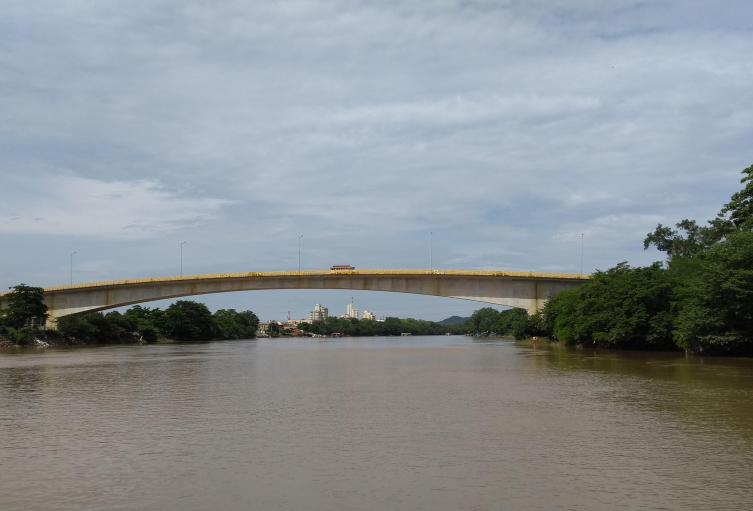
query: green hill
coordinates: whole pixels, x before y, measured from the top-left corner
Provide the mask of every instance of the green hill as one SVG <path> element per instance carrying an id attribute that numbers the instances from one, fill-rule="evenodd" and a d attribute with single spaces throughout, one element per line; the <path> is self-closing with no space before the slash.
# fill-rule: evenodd
<path id="1" fill-rule="evenodd" d="M 464 324 L 471 319 L 468 317 L 452 316 L 438 322 L 438 324 L 445 326 L 449 326 L 460 325 Z"/>

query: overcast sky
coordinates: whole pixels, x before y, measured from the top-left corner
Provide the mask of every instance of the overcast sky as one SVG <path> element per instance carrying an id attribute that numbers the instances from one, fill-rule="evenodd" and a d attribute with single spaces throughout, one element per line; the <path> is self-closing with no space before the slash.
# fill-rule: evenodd
<path id="1" fill-rule="evenodd" d="M 642 250 L 642 239 L 658 222 L 710 218 L 739 186 L 739 171 L 753 163 L 753 4 L 748 0 L 493 0 L 369 1 L 5 0 L 0 18 L 0 287 L 22 282 L 43 286 L 67 283 L 72 250 L 76 281 L 171 275 L 179 273 L 179 242 L 184 240 L 185 273 L 281 270 L 297 268 L 297 235 L 303 234 L 303 268 L 315 269 L 346 262 L 361 268 L 426 268 L 429 260 L 429 232 L 434 232 L 434 267 L 579 272 L 579 233 L 584 233 L 584 270 L 605 269 L 623 261 L 641 265 L 660 258 L 658 252 Z M 381 314 L 437 319 L 474 310 L 478 304 L 406 295 L 330 292 L 270 292 L 202 296 L 211 307 L 251 308 L 264 319 L 303 315 L 319 300 L 339 314 L 353 295 L 359 305 Z"/>

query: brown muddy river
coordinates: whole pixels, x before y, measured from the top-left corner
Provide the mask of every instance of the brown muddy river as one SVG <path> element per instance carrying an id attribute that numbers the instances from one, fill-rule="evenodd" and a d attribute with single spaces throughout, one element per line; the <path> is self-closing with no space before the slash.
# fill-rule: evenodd
<path id="1" fill-rule="evenodd" d="M 474 340 L 463 336 L 321 340 L 239 341 L 191 345 L 126 346 L 0 354 L 0 510 L 466 510 L 753 509 L 753 359 L 686 358 L 683 354 L 613 353 L 526 346 L 505 340 Z"/>

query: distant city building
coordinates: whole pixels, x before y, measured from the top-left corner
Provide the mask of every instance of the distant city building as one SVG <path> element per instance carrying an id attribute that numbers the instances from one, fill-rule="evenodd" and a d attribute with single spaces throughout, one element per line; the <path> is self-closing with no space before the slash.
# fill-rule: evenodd
<path id="1" fill-rule="evenodd" d="M 309 318 L 312 322 L 322 321 L 326 320 L 329 316 L 328 308 L 324 307 L 320 304 L 316 304 L 314 308 L 310 313 Z"/>
<path id="2" fill-rule="evenodd" d="M 364 310 L 363 312 L 362 319 L 367 320 L 372 320 L 372 321 L 376 320 L 376 316 L 371 312 L 367 310 Z"/>
<path id="3" fill-rule="evenodd" d="M 259 322 L 257 329 L 257 337 L 268 337 L 268 329 L 270 324 L 275 324 L 279 326 L 284 325 L 280 322 L 275 320 L 267 322 Z"/>
<path id="4" fill-rule="evenodd" d="M 359 312 L 357 308 L 355 308 L 353 302 L 351 301 L 352 302 L 347 305 L 345 315 L 343 316 L 344 318 L 357 319 L 359 318 Z"/>

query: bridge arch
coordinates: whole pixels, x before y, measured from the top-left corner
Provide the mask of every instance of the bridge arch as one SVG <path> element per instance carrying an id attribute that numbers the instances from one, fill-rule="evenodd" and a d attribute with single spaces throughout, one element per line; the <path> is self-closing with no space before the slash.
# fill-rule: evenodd
<path id="1" fill-rule="evenodd" d="M 542 307 L 548 298 L 560 292 L 577 286 L 588 280 L 587 276 L 545 273 L 466 270 L 357 270 L 335 271 L 322 270 L 298 272 L 256 272 L 122 280 L 45 288 L 45 298 L 52 322 L 63 316 L 110 309 L 158 300 L 236 291 L 310 289 L 356 290 L 392 292 L 446 297 L 525 309 L 532 314 Z M 0 308 L 4 298 L 0 294 Z"/>

